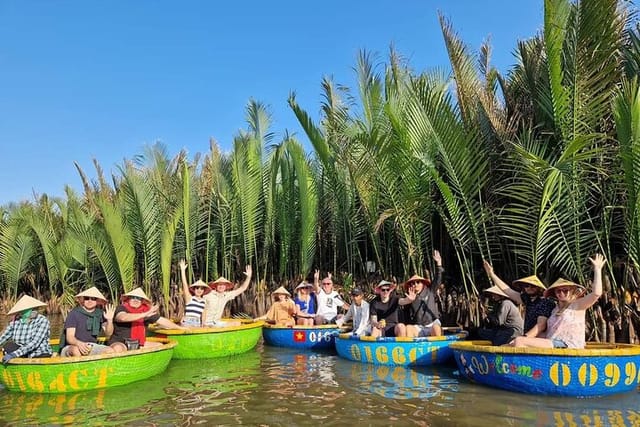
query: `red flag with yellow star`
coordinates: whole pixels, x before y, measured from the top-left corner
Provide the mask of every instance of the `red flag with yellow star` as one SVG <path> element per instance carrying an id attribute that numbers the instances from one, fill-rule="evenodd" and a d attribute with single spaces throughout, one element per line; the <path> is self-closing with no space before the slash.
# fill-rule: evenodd
<path id="1" fill-rule="evenodd" d="M 306 340 L 306 331 L 296 331 L 294 332 L 294 336 L 293 338 L 294 342 L 305 342 Z"/>

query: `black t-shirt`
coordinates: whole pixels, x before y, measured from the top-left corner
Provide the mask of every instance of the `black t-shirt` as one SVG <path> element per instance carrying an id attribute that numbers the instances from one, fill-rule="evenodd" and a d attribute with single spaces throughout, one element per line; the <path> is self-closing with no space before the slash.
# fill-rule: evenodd
<path id="1" fill-rule="evenodd" d="M 378 321 L 384 319 L 387 325 L 399 323 L 398 316 L 399 299 L 395 294 L 385 303 L 382 302 L 379 296 L 378 296 L 371 302 L 370 307 L 370 316 L 376 315 Z"/>
<path id="2" fill-rule="evenodd" d="M 124 343 L 126 339 L 131 339 L 131 326 L 132 322 L 119 322 L 115 320 L 119 312 L 123 312 L 128 313 L 126 309 L 123 305 L 119 305 L 115 311 L 113 324 L 114 326 L 114 330 L 112 335 L 108 342 L 110 344 L 115 342 L 119 342 Z M 144 319 L 145 326 L 149 324 L 154 323 L 161 317 L 159 314 L 157 314 L 149 318 Z"/>

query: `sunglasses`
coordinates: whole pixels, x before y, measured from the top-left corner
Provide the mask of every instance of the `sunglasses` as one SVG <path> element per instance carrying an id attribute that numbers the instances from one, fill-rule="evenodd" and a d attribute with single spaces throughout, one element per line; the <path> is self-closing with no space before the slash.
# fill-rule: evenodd
<path id="1" fill-rule="evenodd" d="M 381 288 L 380 291 L 383 292 L 389 292 L 390 290 L 390 288 Z"/>
<path id="2" fill-rule="evenodd" d="M 569 293 L 571 290 L 571 288 L 558 288 L 554 291 L 557 293 Z"/>
<path id="3" fill-rule="evenodd" d="M 135 296 L 129 296 L 129 299 L 132 300 L 137 300 L 141 301 L 142 299 L 141 297 Z"/>
<path id="4" fill-rule="evenodd" d="M 95 301 L 99 298 L 93 297 L 86 297 L 86 296 L 82 298 L 85 300 L 91 301 Z"/>

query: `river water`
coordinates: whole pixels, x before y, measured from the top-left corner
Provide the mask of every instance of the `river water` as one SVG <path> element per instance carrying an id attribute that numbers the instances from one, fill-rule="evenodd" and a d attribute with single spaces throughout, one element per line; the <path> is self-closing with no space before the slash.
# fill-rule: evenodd
<path id="1" fill-rule="evenodd" d="M 639 391 L 607 398 L 585 399 L 546 397 L 506 392 L 472 384 L 459 377 L 454 366 L 411 368 L 378 366 L 348 361 L 330 353 L 299 352 L 260 345 L 247 353 L 229 358 L 202 360 L 172 360 L 166 372 L 155 377 L 125 386 L 83 393 L 51 395 L 25 394 L 0 390 L 0 425 L 15 426 L 48 425 L 143 426 L 179 426 L 238 425 L 273 426 L 392 425 L 450 426 L 640 426 L 640 395 Z"/>

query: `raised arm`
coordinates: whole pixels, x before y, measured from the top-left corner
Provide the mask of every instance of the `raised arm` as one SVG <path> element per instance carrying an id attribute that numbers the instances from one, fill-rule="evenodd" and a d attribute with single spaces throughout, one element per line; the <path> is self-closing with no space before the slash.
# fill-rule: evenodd
<path id="1" fill-rule="evenodd" d="M 434 249 L 433 254 L 433 259 L 435 263 L 436 267 L 433 276 L 433 281 L 431 287 L 436 290 L 442 282 L 442 278 L 444 270 L 442 263 L 442 259 L 439 251 Z"/>
<path id="2" fill-rule="evenodd" d="M 237 289 L 232 291 L 231 292 L 234 298 L 240 295 L 247 290 L 251 281 L 252 275 L 252 269 L 251 265 L 247 265 L 244 272 L 245 276 L 246 276 L 244 281 L 241 286 Z"/>
<path id="3" fill-rule="evenodd" d="M 314 273 L 314 281 L 313 283 L 314 287 L 314 291 L 316 294 L 319 293 L 320 283 L 319 285 L 320 279 L 319 281 L 320 273 L 320 272 L 317 268 Z"/>
<path id="4" fill-rule="evenodd" d="M 592 291 L 588 294 L 578 299 L 574 302 L 576 309 L 585 310 L 595 304 L 602 294 L 602 270 L 606 262 L 606 258 L 601 254 L 596 254 L 594 257 L 589 259 L 593 267 L 593 272 Z"/>
<path id="5" fill-rule="evenodd" d="M 112 304 L 106 304 L 103 315 L 105 319 L 105 323 L 103 324 L 103 328 L 106 336 L 109 337 L 113 334 L 113 328 L 114 330 L 113 322 L 115 310 L 115 306 Z"/>
<path id="6" fill-rule="evenodd" d="M 501 279 L 496 275 L 491 264 L 484 259 L 483 264 L 485 271 L 493 283 L 494 283 L 503 291 L 507 294 L 509 298 L 517 304 L 522 304 L 522 300 L 519 292 L 515 291 L 510 287 Z"/>
<path id="7" fill-rule="evenodd" d="M 191 299 L 191 295 L 189 291 L 189 287 L 186 274 L 187 266 L 187 262 L 183 259 L 182 258 L 179 262 L 179 266 L 181 271 L 181 280 L 182 284 L 183 296 L 185 304 L 189 303 Z"/>

